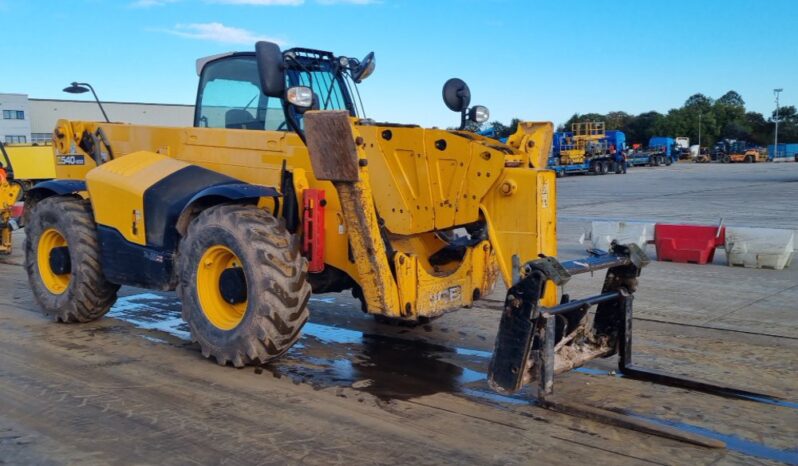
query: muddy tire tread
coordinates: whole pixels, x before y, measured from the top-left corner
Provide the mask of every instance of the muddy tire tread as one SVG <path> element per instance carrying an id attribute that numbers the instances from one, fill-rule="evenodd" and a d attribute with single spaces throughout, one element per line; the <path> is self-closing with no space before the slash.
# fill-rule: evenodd
<path id="1" fill-rule="evenodd" d="M 25 266 L 34 296 L 46 315 L 58 322 L 69 323 L 81 323 L 95 320 L 105 315 L 115 302 L 119 286 L 111 283 L 106 280 L 102 270 L 99 245 L 96 233 L 96 226 L 89 201 L 69 196 L 59 196 L 45 199 L 35 205 L 30 216 L 26 234 L 32 231 L 40 233 L 41 226 L 34 224 L 43 220 L 36 215 L 47 210 L 55 210 L 61 218 L 65 220 L 67 241 L 72 261 L 72 281 L 63 295 L 55 296 L 47 292 L 42 292 L 43 286 L 36 283 L 38 271 L 36 246 L 30 236 L 26 236 L 25 250 L 26 254 Z"/>
<path id="2" fill-rule="evenodd" d="M 309 317 L 308 304 L 312 289 L 307 279 L 307 261 L 299 252 L 299 244 L 295 236 L 290 234 L 281 222 L 267 212 L 252 205 L 223 204 L 206 209 L 190 223 L 186 236 L 180 243 L 178 258 L 178 292 L 183 302 L 183 318 L 189 325 L 193 339 L 200 344 L 203 356 L 212 357 L 221 365 L 231 363 L 237 367 L 253 364 L 263 364 L 284 354 L 300 337 L 301 329 Z M 241 243 L 248 245 L 246 255 L 255 260 L 249 262 L 243 256 L 248 281 L 255 276 L 260 281 L 257 296 L 250 295 L 248 308 L 244 319 L 220 345 L 202 331 L 210 324 L 204 322 L 194 287 L 196 282 L 194 257 L 199 253 L 192 250 L 205 231 L 213 227 L 227 228 Z"/>

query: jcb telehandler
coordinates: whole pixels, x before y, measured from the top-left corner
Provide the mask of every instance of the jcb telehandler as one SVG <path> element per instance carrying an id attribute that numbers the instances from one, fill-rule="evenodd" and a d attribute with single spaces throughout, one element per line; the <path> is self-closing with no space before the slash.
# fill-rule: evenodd
<path id="1" fill-rule="evenodd" d="M 59 120 L 53 138 L 58 179 L 38 185 L 27 194 L 26 267 L 33 293 L 45 313 L 64 323 L 96 320 L 111 308 L 120 284 L 178 292 L 184 317 L 204 356 L 237 366 L 265 363 L 289 350 L 307 319 L 309 294 L 352 290 L 368 314 L 408 321 L 426 320 L 465 306 L 490 293 L 500 275 L 509 288 L 490 370 L 490 384 L 501 392 L 514 392 L 532 380 L 540 381 L 539 398 L 551 393 L 553 374 L 578 366 L 591 359 L 621 353 L 622 368 L 642 377 L 650 373 L 630 368 L 632 294 L 647 257 L 634 246 L 615 245 L 609 253 L 598 253 L 581 261 L 556 261 L 556 188 L 554 172 L 544 169 L 552 138 L 552 123 L 523 123 L 506 144 L 463 130 L 426 129 L 413 125 L 374 122 L 365 117 L 356 86 L 375 69 L 373 52 L 361 60 L 336 56 L 328 52 L 297 48 L 282 52 L 274 43 L 258 42 L 255 51 L 220 55 L 198 60 L 199 86 L 193 128 L 172 128 Z M 461 114 L 461 125 L 487 120 L 487 108 L 470 105 L 470 92 L 464 82 L 452 78 L 443 88 L 445 105 Z M 558 291 L 571 275 L 609 268 L 601 295 L 572 301 Z"/>
<path id="2" fill-rule="evenodd" d="M 21 184 L 15 180 L 14 173 L 10 158 L 3 143 L 0 142 L 0 178 L 0 255 L 10 255 L 12 252 L 12 232 L 19 227 L 17 222 L 13 217 L 13 211 L 15 203 L 20 199 L 23 190 Z"/>

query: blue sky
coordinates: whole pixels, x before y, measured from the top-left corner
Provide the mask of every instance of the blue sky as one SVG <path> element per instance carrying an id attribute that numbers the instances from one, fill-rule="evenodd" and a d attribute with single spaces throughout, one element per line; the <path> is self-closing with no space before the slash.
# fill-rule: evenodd
<path id="1" fill-rule="evenodd" d="M 337 54 L 360 57 L 373 50 L 377 57 L 377 72 L 360 86 L 368 116 L 381 120 L 442 126 L 456 125 L 458 118 L 441 103 L 440 88 L 447 78 L 458 76 L 470 84 L 473 102 L 490 107 L 492 119 L 506 121 L 513 117 L 562 123 L 570 114 L 619 110 L 635 113 L 651 110 L 665 111 L 680 104 L 697 91 L 716 98 L 732 88 L 740 93 L 750 109 L 768 114 L 774 107 L 772 88 L 783 87 L 781 105 L 798 105 L 798 0 L 538 1 L 488 0 L 435 1 L 393 0 L 117 0 L 0 0 L 3 70 L 0 76 L 0 92 L 17 92 L 40 98 L 70 98 L 60 90 L 73 80 L 89 81 L 104 100 L 193 103 L 196 90 L 195 58 L 226 51 L 252 49 L 255 39 L 270 38 L 286 47 L 299 46 L 331 50 Z"/>

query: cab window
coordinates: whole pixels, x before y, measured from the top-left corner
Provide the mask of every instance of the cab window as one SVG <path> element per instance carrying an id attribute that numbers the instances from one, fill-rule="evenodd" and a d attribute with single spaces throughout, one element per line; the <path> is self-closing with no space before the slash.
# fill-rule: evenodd
<path id="1" fill-rule="evenodd" d="M 226 58 L 206 64 L 201 77 L 195 119 L 195 126 L 213 128 L 262 130 L 287 130 L 280 98 L 268 98 L 260 90 L 257 64 L 254 56 L 243 56 Z"/>

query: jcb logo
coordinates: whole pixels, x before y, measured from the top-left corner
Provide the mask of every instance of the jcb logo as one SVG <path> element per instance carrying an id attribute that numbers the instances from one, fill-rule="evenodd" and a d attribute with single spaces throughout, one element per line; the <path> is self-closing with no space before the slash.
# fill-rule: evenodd
<path id="1" fill-rule="evenodd" d="M 461 301 L 462 294 L 461 292 L 461 288 L 458 284 L 457 286 L 453 286 L 432 294 L 430 297 L 430 303 L 434 305 L 442 301 L 446 303 L 459 302 Z"/>

